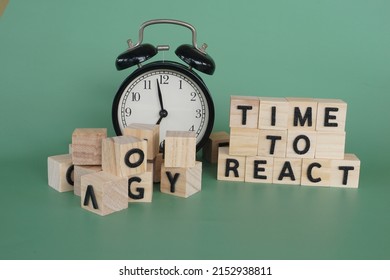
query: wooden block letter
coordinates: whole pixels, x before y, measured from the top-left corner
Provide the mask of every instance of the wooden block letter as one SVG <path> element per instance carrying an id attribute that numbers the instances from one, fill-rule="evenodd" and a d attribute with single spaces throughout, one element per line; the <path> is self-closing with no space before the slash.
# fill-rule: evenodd
<path id="1" fill-rule="evenodd" d="M 284 157 L 286 156 L 287 138 L 287 130 L 266 130 L 260 129 L 259 135 L 258 154 L 259 156 Z"/>
<path id="2" fill-rule="evenodd" d="M 130 136 L 116 136 L 118 137 L 107 138 L 102 141 L 102 167 L 103 171 L 107 172 L 120 177 L 128 177 L 137 174 L 142 173 L 146 171 L 147 163 L 146 156 L 147 158 L 147 141 Z"/>
<path id="3" fill-rule="evenodd" d="M 347 103 L 341 100 L 337 99 L 315 99 L 318 103 L 317 115 L 317 119 L 316 130 L 319 131 L 324 131 L 341 132 L 345 131 L 346 117 L 347 107 Z"/>
<path id="4" fill-rule="evenodd" d="M 227 181 L 244 181 L 245 177 L 245 172 L 246 156 L 235 156 L 229 155 L 229 147 L 220 147 L 219 149 L 218 156 L 217 179 Z"/>
<path id="5" fill-rule="evenodd" d="M 123 135 L 133 136 L 137 138 L 142 139 L 147 141 L 147 146 L 148 154 L 147 159 L 149 160 L 153 160 L 156 156 L 158 154 L 160 145 L 159 138 L 159 125 L 151 124 L 143 124 L 133 123 L 124 128 Z"/>
<path id="6" fill-rule="evenodd" d="M 186 198 L 200 191 L 201 191 L 202 167 L 202 162 L 196 161 L 195 167 L 167 167 L 163 164 L 161 168 L 161 181 L 160 190 L 164 193 Z"/>
<path id="7" fill-rule="evenodd" d="M 316 147 L 315 158 L 340 159 L 343 159 L 344 157 L 346 134 L 347 133 L 343 132 L 327 132 L 321 131 L 317 133 L 317 143 Z"/>
<path id="8" fill-rule="evenodd" d="M 316 149 L 317 132 L 313 131 L 306 131 L 288 130 L 287 141 L 286 157 L 291 158 L 314 158 Z"/>
<path id="9" fill-rule="evenodd" d="M 331 160 L 327 159 L 302 159 L 302 164 L 301 185 L 310 186 L 331 186 Z"/>
<path id="10" fill-rule="evenodd" d="M 271 129 L 282 130 L 286 130 L 288 126 L 289 105 L 288 101 L 284 98 L 260 97 L 260 104 L 258 124 L 258 129 L 266 129 L 273 130 Z"/>
<path id="11" fill-rule="evenodd" d="M 247 156 L 256 156 L 258 151 L 258 147 L 259 131 L 257 128 L 242 128 L 232 127 L 230 130 L 230 134 L 229 153 L 230 155 Z"/>
<path id="12" fill-rule="evenodd" d="M 273 157 L 265 157 L 257 156 L 255 157 L 246 157 L 245 176 L 245 182 L 264 183 L 272 183 L 273 179 Z"/>
<path id="13" fill-rule="evenodd" d="M 102 159 L 102 140 L 107 137 L 107 128 L 79 128 L 75 129 L 72 135 L 72 158 L 73 164 L 78 165 L 101 165 Z"/>
<path id="14" fill-rule="evenodd" d="M 217 163 L 218 159 L 218 151 L 219 147 L 225 146 L 229 146 L 229 135 L 227 132 L 221 131 L 219 132 L 213 132 L 206 143 L 203 148 L 203 158 L 212 163 Z"/>
<path id="15" fill-rule="evenodd" d="M 81 177 L 81 207 L 96 214 L 103 216 L 128 208 L 127 179 L 114 176 L 108 173 L 102 171 L 95 173 L 85 175 Z"/>
<path id="16" fill-rule="evenodd" d="M 344 159 L 337 159 L 331 160 L 331 186 L 337 187 L 354 188 L 358 188 L 359 183 L 360 167 L 360 161 L 355 154 L 345 154 Z"/>
<path id="17" fill-rule="evenodd" d="M 292 158 L 274 158 L 273 182 L 275 184 L 283 184 L 296 185 L 300 185 L 301 181 L 302 159 Z"/>
<path id="18" fill-rule="evenodd" d="M 315 99 L 307 98 L 287 98 L 289 105 L 289 121 L 288 129 L 301 130 L 315 130 L 316 126 L 317 110 L 317 102 Z"/>
<path id="19" fill-rule="evenodd" d="M 74 194 L 78 196 L 80 196 L 81 190 L 81 176 L 102 171 L 102 170 L 101 166 L 80 166 L 76 165 L 75 167 L 74 165 Z"/>
<path id="20" fill-rule="evenodd" d="M 258 97 L 248 96 L 231 96 L 230 109 L 230 127 L 237 127 L 254 128 L 258 128 L 258 122 L 259 106 L 260 102 Z"/>
<path id="21" fill-rule="evenodd" d="M 152 165 L 148 165 L 148 171 L 140 174 L 134 175 L 128 178 L 128 202 L 132 203 L 143 202 L 152 202 L 153 188 L 153 178 Z"/>
<path id="22" fill-rule="evenodd" d="M 74 167 L 72 163 L 72 158 L 70 154 L 63 154 L 65 155 L 60 155 L 48 157 L 48 185 L 53 188 L 59 192 L 73 191 L 74 185 Z"/>
<path id="23" fill-rule="evenodd" d="M 165 167 L 194 167 L 196 159 L 196 139 L 195 132 L 191 131 L 167 131 L 165 139 L 164 152 L 164 161 Z"/>

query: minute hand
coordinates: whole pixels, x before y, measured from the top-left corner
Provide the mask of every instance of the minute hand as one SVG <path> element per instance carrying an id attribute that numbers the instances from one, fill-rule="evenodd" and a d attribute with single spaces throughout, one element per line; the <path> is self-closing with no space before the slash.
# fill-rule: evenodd
<path id="1" fill-rule="evenodd" d="M 161 107 L 159 114 L 160 118 L 158 120 L 156 124 L 160 125 L 159 124 L 161 123 L 162 119 L 168 116 L 168 112 L 164 109 L 163 103 L 161 90 L 159 85 L 158 78 L 157 80 L 157 84 L 158 94 L 160 105 L 160 109 Z"/>
<path id="2" fill-rule="evenodd" d="M 158 95 L 159 99 L 160 105 L 161 110 L 165 110 L 163 104 L 161 89 L 160 88 L 158 79 L 156 80 L 157 82 Z"/>

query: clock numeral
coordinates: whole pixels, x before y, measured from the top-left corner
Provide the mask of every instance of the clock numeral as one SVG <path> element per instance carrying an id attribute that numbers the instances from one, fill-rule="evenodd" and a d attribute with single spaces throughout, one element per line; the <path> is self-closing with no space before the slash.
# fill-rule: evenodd
<path id="1" fill-rule="evenodd" d="M 149 90 L 151 89 L 151 80 L 144 80 L 144 89 Z"/>
<path id="2" fill-rule="evenodd" d="M 194 125 L 192 125 L 189 130 L 190 131 L 195 131 Z"/>
<path id="3" fill-rule="evenodd" d="M 159 78 L 159 83 L 162 84 L 168 84 L 169 76 L 167 75 L 160 75 Z"/>
<path id="4" fill-rule="evenodd" d="M 140 100 L 140 96 L 141 97 L 139 92 L 132 92 L 132 101 L 138 102 Z"/>
<path id="5" fill-rule="evenodd" d="M 191 97 L 190 101 L 196 101 L 196 92 L 192 92 L 190 93 Z"/>
<path id="6" fill-rule="evenodd" d="M 179 89 L 182 89 L 182 80 L 179 80 Z"/>
<path id="7" fill-rule="evenodd" d="M 125 115 L 126 117 L 130 117 L 132 113 L 132 111 L 130 107 L 126 107 L 125 110 Z"/>
<path id="8" fill-rule="evenodd" d="M 201 109 L 197 109 L 196 111 L 196 115 L 195 116 L 197 119 L 201 117 L 202 116 Z"/>

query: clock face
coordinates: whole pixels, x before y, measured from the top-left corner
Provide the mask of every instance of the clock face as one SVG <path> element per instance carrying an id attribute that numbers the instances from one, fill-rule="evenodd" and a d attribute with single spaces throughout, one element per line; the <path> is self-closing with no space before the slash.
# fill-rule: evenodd
<path id="1" fill-rule="evenodd" d="M 198 148 L 199 149 L 209 135 L 211 131 L 214 119 L 214 113 L 213 104 L 207 89 L 199 78 L 183 67 L 174 63 L 169 64 L 162 62 L 148 65 L 137 70 L 125 80 L 118 92 L 113 105 L 113 114 L 114 126 L 117 134 L 122 134 L 123 128 L 132 123 L 160 124 L 160 141 L 163 141 L 168 130 L 179 131 L 194 131 L 196 135 Z"/>

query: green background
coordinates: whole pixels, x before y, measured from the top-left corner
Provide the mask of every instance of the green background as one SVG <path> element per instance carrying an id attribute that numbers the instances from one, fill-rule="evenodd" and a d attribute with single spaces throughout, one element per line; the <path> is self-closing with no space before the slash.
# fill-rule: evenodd
<path id="1" fill-rule="evenodd" d="M 80 1 L 11 1 L 0 20 L 0 259 L 390 259 L 390 193 L 388 165 L 390 135 L 389 128 L 390 2 L 377 0 L 283 1 L 279 0 L 257 1 L 123 1 L 90 0 Z M 186 21 L 197 27 L 199 43 L 208 42 L 208 52 L 215 60 L 217 68 L 213 77 L 201 74 L 212 93 L 216 106 L 215 131 L 228 129 L 229 95 L 339 98 L 348 102 L 346 151 L 357 154 L 361 160 L 360 186 L 358 190 L 225 182 L 216 180 L 216 166 L 204 163 L 202 192 L 185 199 L 159 193 L 157 187 L 151 204 L 130 205 L 128 210 L 102 217 L 81 209 L 79 198 L 70 193 L 59 193 L 47 186 L 47 156 L 67 153 L 73 130 L 79 127 L 108 127 L 110 136 L 114 135 L 111 120 L 111 102 L 120 84 L 132 70 L 116 71 L 114 64 L 116 56 L 127 48 L 126 39 L 137 39 L 141 22 L 156 18 L 172 18 Z M 172 50 L 164 55 L 166 59 L 176 60 L 173 50 L 180 44 L 192 42 L 188 29 L 164 25 L 146 29 L 145 41 L 154 44 L 171 44 Z"/>

